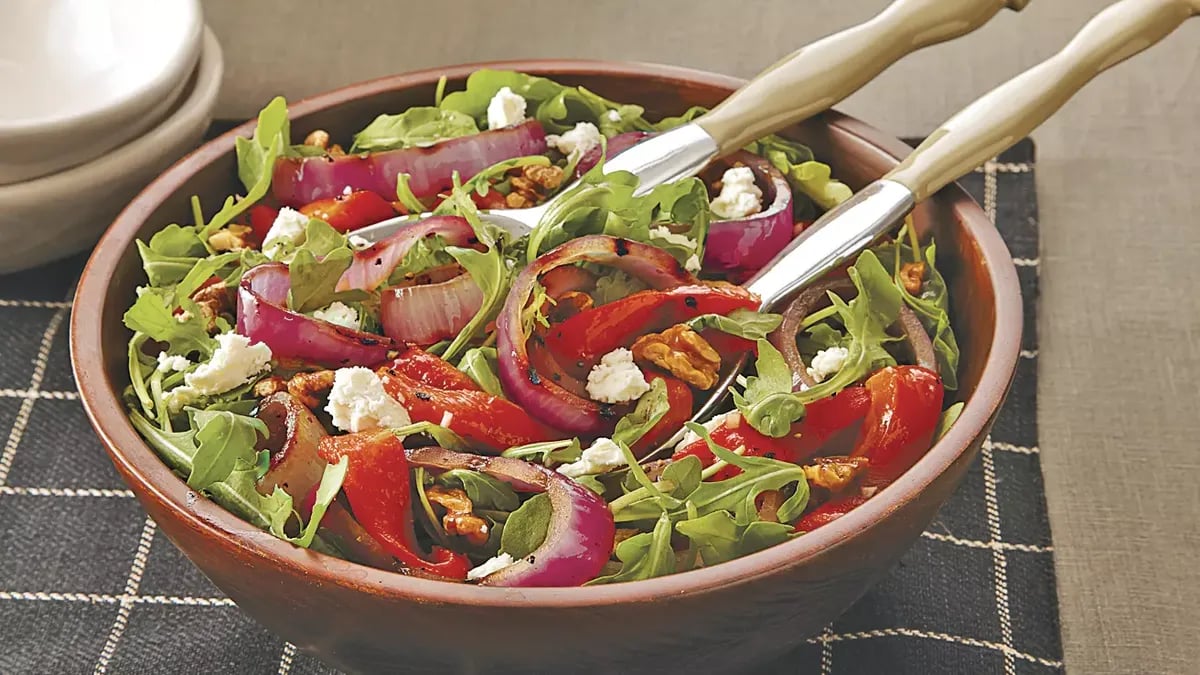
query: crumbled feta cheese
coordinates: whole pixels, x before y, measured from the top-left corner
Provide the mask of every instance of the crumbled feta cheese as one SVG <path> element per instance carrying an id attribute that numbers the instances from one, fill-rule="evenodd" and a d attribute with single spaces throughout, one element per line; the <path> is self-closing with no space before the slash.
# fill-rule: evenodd
<path id="1" fill-rule="evenodd" d="M 337 369 L 325 410 L 331 415 L 334 426 L 343 431 L 352 433 L 379 428 L 401 427 L 411 423 L 411 419 L 406 409 L 398 402 L 387 394 L 378 375 L 370 369 L 361 367 Z"/>
<path id="2" fill-rule="evenodd" d="M 483 578 L 508 567 L 516 563 L 518 561 L 507 553 L 502 553 L 488 560 L 467 572 L 467 579 L 472 581 L 479 580 Z"/>
<path id="3" fill-rule="evenodd" d="M 194 315 L 188 311 L 184 310 L 179 313 L 175 315 L 176 321 L 181 324 L 185 323 L 191 320 Z"/>
<path id="4" fill-rule="evenodd" d="M 684 266 L 685 270 L 694 274 L 699 272 L 702 266 L 699 257 L 695 254 L 693 254 L 685 261 Z"/>
<path id="5" fill-rule="evenodd" d="M 649 233 L 652 238 L 659 239 L 669 244 L 677 245 L 693 251 L 697 249 L 698 243 L 695 239 L 682 234 L 676 234 L 666 227 L 660 225 L 651 229 Z"/>
<path id="6" fill-rule="evenodd" d="M 606 118 L 610 121 L 615 122 L 621 121 L 621 115 L 615 110 L 608 110 L 605 114 Z"/>
<path id="7" fill-rule="evenodd" d="M 347 240 L 350 247 L 355 250 L 364 250 L 371 247 L 373 245 L 371 241 L 361 236 L 351 234 Z"/>
<path id="8" fill-rule="evenodd" d="M 832 347 L 817 352 L 814 356 L 810 365 L 806 370 L 809 376 L 816 382 L 820 382 L 841 370 L 848 355 L 848 349 L 843 347 Z"/>
<path id="9" fill-rule="evenodd" d="M 194 371 L 185 375 L 185 384 L 196 389 L 201 395 L 212 395 L 223 393 L 244 384 L 257 375 L 269 369 L 272 356 L 270 348 L 263 343 L 251 345 L 248 338 L 233 332 L 216 335 L 218 348 L 208 362 L 202 364 Z"/>
<path id="10" fill-rule="evenodd" d="M 546 135 L 546 141 L 549 146 L 557 149 L 562 153 L 573 159 L 581 156 L 600 145 L 602 137 L 598 128 L 590 122 L 578 122 L 574 128 L 560 135 Z"/>
<path id="11" fill-rule="evenodd" d="M 339 301 L 335 301 L 327 307 L 323 309 L 319 309 L 313 312 L 313 318 L 330 323 L 352 329 L 359 329 L 359 316 L 357 310 Z"/>
<path id="12" fill-rule="evenodd" d="M 282 207 L 263 240 L 262 251 L 269 256 L 274 255 L 274 250 L 284 243 L 298 244 L 303 241 L 309 217 L 289 207 Z"/>
<path id="13" fill-rule="evenodd" d="M 635 400 L 651 389 L 641 370 L 634 364 L 632 351 L 625 348 L 619 348 L 603 356 L 600 362 L 588 373 L 586 389 L 592 400 L 608 403 L 621 403 Z"/>
<path id="14" fill-rule="evenodd" d="M 175 371 L 184 371 L 191 365 L 191 361 L 184 356 L 176 355 L 170 355 L 165 351 L 159 353 L 157 357 L 158 364 L 157 370 L 164 373 Z"/>
<path id="15" fill-rule="evenodd" d="M 763 194 L 760 188 L 756 185 L 753 171 L 749 167 L 733 167 L 725 171 L 722 177 L 722 188 L 720 193 L 710 204 L 712 212 L 722 219 L 731 219 L 742 218 L 760 212 L 762 208 L 761 201 Z"/>
<path id="16" fill-rule="evenodd" d="M 732 429 L 737 428 L 740 424 L 742 420 L 740 412 L 736 410 L 726 413 L 717 415 L 701 425 L 711 434 L 718 428 L 722 426 Z M 690 429 L 686 429 L 684 436 L 676 445 L 676 450 L 679 450 L 697 441 L 701 440 L 701 437 Z"/>
<path id="17" fill-rule="evenodd" d="M 558 472 L 572 478 L 603 473 L 626 466 L 626 460 L 620 447 L 609 438 L 599 437 L 584 451 L 578 461 L 558 466 Z"/>
<path id="18" fill-rule="evenodd" d="M 488 129 L 499 129 L 517 124 L 525 120 L 526 100 L 506 86 L 501 88 L 490 101 L 487 110 Z"/>
<path id="19" fill-rule="evenodd" d="M 453 418 L 453 413 L 448 410 L 444 412 L 439 424 L 440 427 L 448 428 L 452 422 Z"/>

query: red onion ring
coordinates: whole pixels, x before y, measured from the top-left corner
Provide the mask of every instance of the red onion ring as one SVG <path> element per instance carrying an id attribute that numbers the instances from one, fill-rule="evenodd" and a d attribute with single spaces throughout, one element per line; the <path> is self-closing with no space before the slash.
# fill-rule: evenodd
<path id="1" fill-rule="evenodd" d="M 640 131 L 632 131 L 616 135 L 606 142 L 606 154 L 609 158 L 613 157 L 652 135 L 648 132 Z M 601 148 L 598 144 L 583 155 L 577 165 L 575 173 L 576 177 L 581 176 L 596 165 L 600 160 L 602 152 Z"/>
<path id="2" fill-rule="evenodd" d="M 398 347 L 390 338 L 347 328 L 308 317 L 285 308 L 290 282 L 288 267 L 280 263 L 268 263 L 251 268 L 242 278 L 238 292 L 236 331 L 254 343 L 261 342 L 269 346 L 275 359 L 292 359 L 334 368 L 350 365 L 373 366 L 386 361 L 388 351 Z"/>
<path id="3" fill-rule="evenodd" d="M 370 190 L 391 201 L 396 197 L 397 178 L 402 172 L 410 175 L 409 187 L 418 198 L 430 197 L 452 187 L 452 176 L 455 171 L 465 179 L 498 162 L 516 157 L 544 154 L 547 149 L 544 130 L 536 120 L 530 120 L 518 125 L 443 141 L 432 146 L 335 157 L 281 158 L 274 168 L 271 185 L 273 195 L 281 204 L 296 207 L 321 199 L 337 196 L 348 186 L 353 190 Z"/>
<path id="4" fill-rule="evenodd" d="M 325 463 L 316 453 L 320 439 L 328 434 L 312 412 L 292 395 L 286 392 L 278 392 L 263 399 L 259 404 L 256 416 L 268 427 L 269 435 L 256 446 L 256 450 L 267 449 L 270 453 L 270 468 L 258 482 L 259 491 L 268 495 L 278 486 L 294 496 L 307 495 L 315 489 L 323 474 Z"/>
<path id="5" fill-rule="evenodd" d="M 578 586 L 596 577 L 610 557 L 614 541 L 615 525 L 607 504 L 601 497 L 567 477 L 542 466 L 521 460 L 496 456 L 490 457 L 453 452 L 439 447 L 426 447 L 406 450 L 410 464 L 436 470 L 468 469 L 485 473 L 523 492 L 544 492 L 549 495 L 552 511 L 549 525 L 544 542 L 529 555 L 509 566 L 485 577 L 480 581 L 481 585 L 512 587 L 555 587 Z"/>
<path id="6" fill-rule="evenodd" d="M 457 335 L 478 311 L 482 305 L 484 296 L 469 274 L 463 273 L 447 281 L 438 283 L 388 288 L 381 293 L 381 322 L 385 334 L 398 342 L 415 344 L 425 346 Z"/>
<path id="7" fill-rule="evenodd" d="M 729 166 L 739 163 L 752 169 L 769 205 L 762 212 L 738 219 L 711 221 L 707 235 L 703 266 L 706 271 L 721 273 L 756 271 L 768 263 L 791 241 L 793 234 L 792 192 L 787 180 L 770 162 L 743 149 L 724 159 Z"/>
<path id="8" fill-rule="evenodd" d="M 389 237 L 365 249 L 356 252 L 350 267 L 343 274 L 337 286 L 338 291 L 357 289 L 372 291 L 387 281 L 395 267 L 402 262 L 405 256 L 416 242 L 428 236 L 439 235 L 450 245 L 463 246 L 475 243 L 475 234 L 468 222 L 460 216 L 434 216 L 402 228 Z"/>
<path id="9" fill-rule="evenodd" d="M 650 245 L 603 235 L 590 235 L 572 240 L 542 255 L 520 273 L 513 284 L 497 321 L 497 341 L 499 377 L 508 397 L 535 415 L 545 424 L 572 434 L 594 435 L 603 433 L 615 423 L 616 411 L 612 406 L 579 397 L 541 374 L 532 366 L 528 350 L 528 336 L 523 333 L 521 314 L 528 303 L 541 276 L 555 268 L 579 262 L 588 262 L 615 267 L 639 279 L 652 288 L 665 289 L 698 282 L 694 276 L 684 270 L 675 258 L 665 251 Z"/>

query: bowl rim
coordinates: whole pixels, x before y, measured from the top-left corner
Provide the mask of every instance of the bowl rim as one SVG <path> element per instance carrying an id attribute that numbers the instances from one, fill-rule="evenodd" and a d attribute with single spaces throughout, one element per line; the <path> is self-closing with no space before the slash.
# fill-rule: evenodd
<path id="1" fill-rule="evenodd" d="M 165 118 L 141 135 L 93 159 L 58 172 L 14 183 L 0 184 L 0 204 L 12 204 L 18 201 L 44 199 L 46 194 L 60 194 L 74 185 L 90 181 L 99 175 L 120 175 L 146 162 L 148 158 L 157 158 L 154 149 L 199 124 L 200 120 L 210 115 L 220 89 L 224 67 L 223 53 L 211 28 L 204 27 L 202 45 L 195 69 L 187 76 L 192 82 L 181 91 L 178 101 Z M 140 192 L 135 202 L 158 182 L 157 178 Z M 168 173 L 188 158 L 191 154 L 168 169 Z"/>
<path id="2" fill-rule="evenodd" d="M 943 189 L 938 199 L 963 215 L 960 222 L 980 250 L 989 281 L 995 290 L 995 325 L 980 382 L 954 426 L 901 478 L 867 502 L 836 521 L 802 537 L 726 563 L 651 579 L 603 586 L 548 588 L 496 588 L 429 580 L 377 569 L 299 548 L 262 531 L 207 499 L 198 499 L 137 434 L 102 363 L 100 319 L 82 320 L 81 307 L 103 307 L 108 283 L 131 246 L 146 216 L 198 171 L 227 153 L 236 136 L 250 136 L 256 121 L 252 119 L 194 150 L 148 186 L 112 223 L 86 265 L 73 305 L 70 342 L 71 357 L 84 408 L 115 465 L 133 482 L 140 499 L 151 499 L 195 530 L 295 575 L 368 593 L 390 601 L 414 601 L 501 608 L 579 608 L 649 602 L 702 593 L 750 581 L 800 563 L 845 542 L 913 499 L 956 462 L 982 433 L 1001 404 L 1016 367 L 1022 330 L 1022 306 L 1017 274 L 1009 250 L 981 207 L 956 183 Z M 440 77 L 461 78 L 480 68 L 510 69 L 549 76 L 608 75 L 735 89 L 746 81 L 690 68 L 633 62 L 535 59 L 484 62 L 426 69 L 369 80 L 309 97 L 289 106 L 292 119 L 363 97 L 435 83 Z M 909 146 L 856 119 L 831 111 L 823 116 L 828 124 L 860 138 L 876 151 L 898 159 L 912 150 Z"/>
<path id="3" fill-rule="evenodd" d="M 187 79 L 195 67 L 205 46 L 207 30 L 199 0 L 184 0 L 176 4 L 176 11 L 180 16 L 180 26 L 185 36 L 161 64 L 157 71 L 138 81 L 136 85 L 108 101 L 99 103 L 90 101 L 86 107 L 33 118 L 0 119 L 0 141 L 9 144 L 73 130 L 84 127 L 92 131 L 121 127 L 138 115 L 151 110 L 183 80 Z"/>

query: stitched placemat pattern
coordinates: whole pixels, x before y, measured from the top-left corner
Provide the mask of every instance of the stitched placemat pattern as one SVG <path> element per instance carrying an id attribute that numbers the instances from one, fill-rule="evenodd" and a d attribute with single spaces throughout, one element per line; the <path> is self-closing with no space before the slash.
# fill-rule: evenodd
<path id="1" fill-rule="evenodd" d="M 160 673 L 164 672 L 325 673 L 333 671 L 261 628 L 210 583 L 158 530 L 121 482 L 85 418 L 71 377 L 67 346 L 67 321 L 73 289 L 85 258 L 78 256 L 31 271 L 0 277 L 0 591 L 0 673 Z M 1014 388 L 981 455 L 962 486 L 899 566 L 842 618 L 762 673 L 1005 673 L 1054 671 L 1062 668 L 1052 548 L 1038 454 L 1036 409 L 1038 242 L 1032 144 L 1026 141 L 962 181 L 992 216 L 1014 254 L 1025 297 L 1026 329 Z"/>

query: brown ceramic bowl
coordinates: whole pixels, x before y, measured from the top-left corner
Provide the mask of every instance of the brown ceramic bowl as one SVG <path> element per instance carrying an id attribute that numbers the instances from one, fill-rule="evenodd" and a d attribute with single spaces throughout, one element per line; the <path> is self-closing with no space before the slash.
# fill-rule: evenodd
<path id="1" fill-rule="evenodd" d="M 601 587 L 530 589 L 485 588 L 411 578 L 300 550 L 257 529 L 194 493 L 162 463 L 129 423 L 118 393 L 126 386 L 126 330 L 120 320 L 143 276 L 133 242 L 173 222 L 190 222 L 189 198 L 196 193 L 210 209 L 238 189 L 233 138 L 253 131 L 250 122 L 204 145 L 151 184 L 115 221 L 92 255 L 77 292 L 71 330 L 72 358 L 84 404 L 117 469 L 167 536 L 245 611 L 275 633 L 333 665 L 350 671 L 475 672 L 701 672 L 738 671 L 778 655 L 819 630 L 856 600 L 906 551 L 959 483 L 985 437 L 1010 384 L 1018 354 L 1022 317 L 1017 277 L 1007 248 L 979 206 L 957 186 L 947 187 L 917 213 L 919 225 L 937 236 L 942 269 L 952 289 L 954 320 L 962 352 L 959 396 L 968 402 L 958 423 L 911 471 L 860 508 L 820 530 L 774 548 L 721 565 L 657 579 Z M 713 105 L 736 88 L 740 80 L 681 68 L 608 62 L 530 61 L 486 65 L 540 74 L 587 87 L 611 99 L 642 103 L 653 116 L 676 114 L 693 105 Z M 320 127 L 345 138 L 382 112 L 430 104 L 438 78 L 446 74 L 452 91 L 479 65 L 465 65 L 379 79 L 308 99 L 291 107 L 293 138 Z M 890 169 L 910 148 L 868 125 L 834 112 L 787 131 L 833 165 L 836 175 L 857 188 Z"/>

